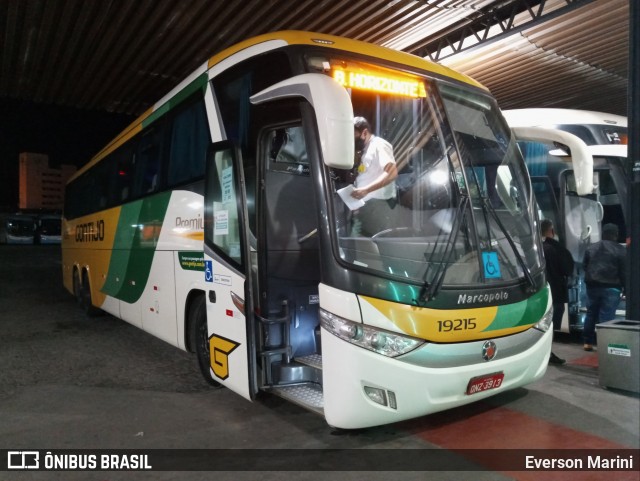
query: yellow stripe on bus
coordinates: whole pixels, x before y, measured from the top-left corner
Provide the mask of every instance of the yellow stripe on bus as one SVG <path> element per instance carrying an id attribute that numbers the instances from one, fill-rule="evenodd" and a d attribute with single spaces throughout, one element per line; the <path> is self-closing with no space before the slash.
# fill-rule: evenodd
<path id="1" fill-rule="evenodd" d="M 369 43 L 342 37 L 301 31 L 284 31 L 280 32 L 269 33 L 254 37 L 237 44 L 209 58 L 208 67 L 210 68 L 234 54 L 245 49 L 264 42 L 281 40 L 290 45 L 310 45 L 330 47 L 340 50 L 372 56 L 377 59 L 382 59 L 427 71 L 487 90 L 484 86 L 470 77 L 438 64 L 408 53 Z"/>
<path id="2" fill-rule="evenodd" d="M 494 330 L 488 328 L 496 319 L 498 312 L 498 306 L 480 307 L 476 308 L 443 310 L 418 307 L 364 296 L 360 296 L 361 300 L 368 303 L 406 334 L 433 342 L 444 343 L 451 343 L 478 340 L 514 334 L 529 329 L 531 325 L 520 325 Z"/>

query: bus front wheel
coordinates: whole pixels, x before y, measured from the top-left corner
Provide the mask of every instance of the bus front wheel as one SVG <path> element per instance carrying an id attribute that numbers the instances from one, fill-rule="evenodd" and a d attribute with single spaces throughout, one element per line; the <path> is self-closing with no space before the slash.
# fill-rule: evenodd
<path id="1" fill-rule="evenodd" d="M 221 384 L 214 379 L 210 367 L 210 356 L 209 341 L 205 299 L 203 295 L 196 298 L 191 306 L 189 314 L 190 318 L 190 324 L 194 330 L 195 348 L 196 353 L 200 370 L 206 382 L 210 385 L 216 387 L 221 387 Z"/>

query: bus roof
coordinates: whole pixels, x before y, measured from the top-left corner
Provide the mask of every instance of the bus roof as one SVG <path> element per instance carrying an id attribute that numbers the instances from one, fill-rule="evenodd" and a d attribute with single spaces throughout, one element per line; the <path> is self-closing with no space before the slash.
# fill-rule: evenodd
<path id="1" fill-rule="evenodd" d="M 308 45 L 331 48 L 344 51 L 366 55 L 430 72 L 436 75 L 456 80 L 482 89 L 487 90 L 482 84 L 465 75 L 448 68 L 414 55 L 361 41 L 341 37 L 310 32 L 296 31 L 283 31 L 265 34 L 247 39 L 232 46 L 214 55 L 192 73 L 134 121 L 90 160 L 87 164 L 76 172 L 69 180 L 75 179 L 104 157 L 142 130 L 142 128 L 152 122 L 199 88 L 205 85 L 208 80 L 207 71 L 233 55 L 243 50 L 269 42 L 280 42 L 282 46 L 289 45 Z"/>
<path id="2" fill-rule="evenodd" d="M 322 46 L 350 52 L 363 54 L 431 72 L 435 74 L 456 79 L 463 82 L 485 89 L 480 83 L 465 75 L 451 69 L 414 55 L 374 44 L 342 37 L 310 32 L 298 31 L 280 31 L 282 32 L 269 33 L 250 38 L 231 47 L 210 58 L 208 64 L 210 68 L 232 55 L 244 49 L 263 43 L 280 39 L 285 45 L 301 45 Z"/>
<path id="3" fill-rule="evenodd" d="M 622 116 L 600 112 L 574 109 L 546 108 L 529 108 L 523 109 L 504 110 L 503 114 L 511 127 L 515 127 L 565 125 L 612 125 L 616 126 L 627 127 L 627 118 Z"/>

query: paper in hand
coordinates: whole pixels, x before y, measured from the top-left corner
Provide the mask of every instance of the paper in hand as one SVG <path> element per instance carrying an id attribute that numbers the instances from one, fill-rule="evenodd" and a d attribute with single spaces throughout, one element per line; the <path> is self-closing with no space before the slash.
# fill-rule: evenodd
<path id="1" fill-rule="evenodd" d="M 351 196 L 351 193 L 355 190 L 353 185 L 351 184 L 337 191 L 337 192 L 340 197 L 350 210 L 356 210 L 364 206 L 365 202 L 361 199 L 357 199 Z"/>

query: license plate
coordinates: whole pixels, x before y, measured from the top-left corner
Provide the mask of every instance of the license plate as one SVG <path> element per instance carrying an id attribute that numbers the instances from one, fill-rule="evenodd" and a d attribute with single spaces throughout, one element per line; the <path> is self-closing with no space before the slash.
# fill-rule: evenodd
<path id="1" fill-rule="evenodd" d="M 466 394 L 469 395 L 488 390 L 497 388 L 501 386 L 504 377 L 504 373 L 500 372 L 472 378 L 469 382 L 467 387 Z"/>

